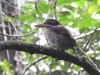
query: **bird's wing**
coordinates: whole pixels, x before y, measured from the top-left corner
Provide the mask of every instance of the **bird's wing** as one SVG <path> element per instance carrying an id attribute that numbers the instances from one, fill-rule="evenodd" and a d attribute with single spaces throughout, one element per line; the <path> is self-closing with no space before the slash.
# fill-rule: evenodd
<path id="1" fill-rule="evenodd" d="M 58 26 L 54 26 L 50 28 L 50 29 L 58 35 L 61 35 L 65 37 L 68 41 L 68 42 L 72 43 L 73 46 L 76 46 L 77 45 L 75 40 L 70 33 L 69 30 L 68 30 L 64 27 L 60 25 Z M 63 39 L 63 38 L 62 37 L 62 39 Z"/>

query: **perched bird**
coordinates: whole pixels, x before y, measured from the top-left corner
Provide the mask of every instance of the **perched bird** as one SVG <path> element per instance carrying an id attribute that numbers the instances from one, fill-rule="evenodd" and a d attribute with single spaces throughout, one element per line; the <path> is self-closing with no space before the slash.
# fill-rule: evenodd
<path id="1" fill-rule="evenodd" d="M 74 52 L 80 61 L 81 61 L 80 58 L 74 48 L 74 46 L 77 46 L 76 41 L 71 35 L 69 31 L 56 20 L 52 19 L 50 19 L 46 20 L 43 24 L 36 25 L 36 27 L 44 27 L 44 32 L 45 38 L 47 42 L 50 47 L 55 49 L 56 50 L 61 50 L 62 51 L 70 49 L 70 48 L 73 49 Z"/>
<path id="2" fill-rule="evenodd" d="M 63 26 L 56 20 L 52 19 L 50 19 L 46 20 L 43 24 L 39 24 L 34 27 L 44 27 L 44 32 L 45 38 L 47 42 L 50 47 L 55 49 L 58 50 L 67 50 L 71 48 L 71 50 L 72 48 L 74 52 L 80 61 L 81 61 L 81 60 L 77 53 L 76 54 L 76 50 L 74 48 L 75 45 L 78 51 L 79 49 L 81 53 L 82 52 L 87 58 L 90 63 L 93 64 L 94 67 L 98 69 L 90 58 L 91 57 L 88 57 L 84 51 L 80 48 L 78 46 L 76 43 L 76 41 L 71 35 L 67 29 Z"/>
<path id="3" fill-rule="evenodd" d="M 50 19 L 46 20 L 43 24 L 36 25 L 36 27 L 44 27 L 44 32 L 45 38 L 49 46 L 55 49 L 60 50 L 66 50 L 70 48 L 72 48 L 77 45 L 75 40 L 71 35 L 67 29 L 63 26 L 56 20 L 52 19 Z"/>

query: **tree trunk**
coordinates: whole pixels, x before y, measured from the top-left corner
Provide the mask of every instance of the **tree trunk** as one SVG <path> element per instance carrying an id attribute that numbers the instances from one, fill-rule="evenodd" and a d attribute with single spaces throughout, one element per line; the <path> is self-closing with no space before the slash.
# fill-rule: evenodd
<path id="1" fill-rule="evenodd" d="M 17 10 L 18 6 L 18 0 L 0 0 L 0 32 L 5 33 L 3 34 L 16 35 L 14 34 L 18 35 L 19 35 L 19 34 L 18 30 L 20 23 L 18 19 L 19 13 L 20 13 L 18 9 Z M 12 70 L 14 70 L 15 72 L 16 66 L 16 60 L 15 62 L 14 57 L 16 52 L 15 51 L 11 51 L 5 50 L 7 51 L 0 51 L 0 59 L 3 60 L 7 59 L 9 63 L 10 63 L 14 66 L 12 66 Z M 18 40 L 18 39 L 11 37 L 13 38 L 6 36 L 4 36 L 0 34 L 0 41 L 7 41 L 12 39 L 17 40 Z M 0 70 L 0 75 L 4 75 L 2 73 L 2 70 Z M 8 18 L 12 18 L 13 20 L 13 21 L 10 19 Z"/>

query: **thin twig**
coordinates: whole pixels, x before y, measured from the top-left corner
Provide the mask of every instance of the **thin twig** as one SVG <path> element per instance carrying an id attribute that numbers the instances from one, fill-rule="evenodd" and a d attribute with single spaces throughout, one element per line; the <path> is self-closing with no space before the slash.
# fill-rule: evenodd
<path id="1" fill-rule="evenodd" d="M 1 10 L 1 12 L 9 21 L 13 26 L 15 30 L 17 35 L 18 35 L 18 32 L 16 28 L 14 23 L 10 20 L 8 16 Z"/>
<path id="2" fill-rule="evenodd" d="M 1 32 L 0 33 L 1 34 L 5 36 L 12 37 L 22 37 L 27 36 L 34 33 L 39 29 L 37 27 L 37 30 L 31 32 L 21 35 L 13 35 L 5 34 Z"/>
<path id="3" fill-rule="evenodd" d="M 48 7 L 47 18 L 44 20 L 47 20 L 50 16 L 50 0 L 48 0 Z"/>
<path id="4" fill-rule="evenodd" d="M 39 6 L 44 13 L 46 13 L 45 8 L 44 10 L 40 4 L 37 4 L 37 6 Z"/>
<path id="5" fill-rule="evenodd" d="M 96 32 L 97 28 L 96 28 L 91 35 L 87 43 L 86 44 L 85 48 L 83 50 L 84 52 L 86 48 L 92 37 L 95 32 Z"/>
<path id="6" fill-rule="evenodd" d="M 44 59 L 48 57 L 49 56 L 45 55 L 44 56 L 39 58 L 33 62 L 28 66 L 24 69 L 26 70 L 23 70 L 22 75 L 25 75 L 25 73 L 31 66 Z"/>
<path id="7" fill-rule="evenodd" d="M 57 20 L 56 10 L 57 0 L 54 0 L 54 11 L 55 19 Z"/>
<path id="8" fill-rule="evenodd" d="M 93 30 L 89 32 L 81 35 L 75 38 L 76 40 L 79 39 L 87 37 L 87 36 L 92 34 L 94 31 L 94 30 Z M 100 28 L 99 28 L 95 30 L 98 32 L 99 30 L 100 32 Z"/>
<path id="9" fill-rule="evenodd" d="M 42 23 L 40 12 L 38 10 L 37 6 L 38 4 L 36 0 L 35 2 L 35 8 L 37 12 L 37 14 L 38 14 L 41 21 Z"/>
<path id="10" fill-rule="evenodd" d="M 97 28 L 96 28 L 91 35 L 87 43 L 86 44 L 85 48 L 83 50 L 84 52 L 87 47 L 90 41 L 93 36 L 94 33 L 96 32 Z M 94 67 L 98 70 L 99 70 L 97 66 L 98 65 L 95 65 L 93 61 L 90 59 L 91 61 L 91 65 L 92 63 Z"/>

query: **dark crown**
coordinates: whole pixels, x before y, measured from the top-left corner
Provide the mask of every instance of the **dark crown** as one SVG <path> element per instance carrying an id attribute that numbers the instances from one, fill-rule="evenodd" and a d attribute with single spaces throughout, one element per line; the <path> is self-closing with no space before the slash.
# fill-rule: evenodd
<path id="1" fill-rule="evenodd" d="M 60 24 L 57 20 L 51 19 L 49 19 L 45 21 L 44 24 L 46 24 L 54 26 L 60 25 Z"/>

